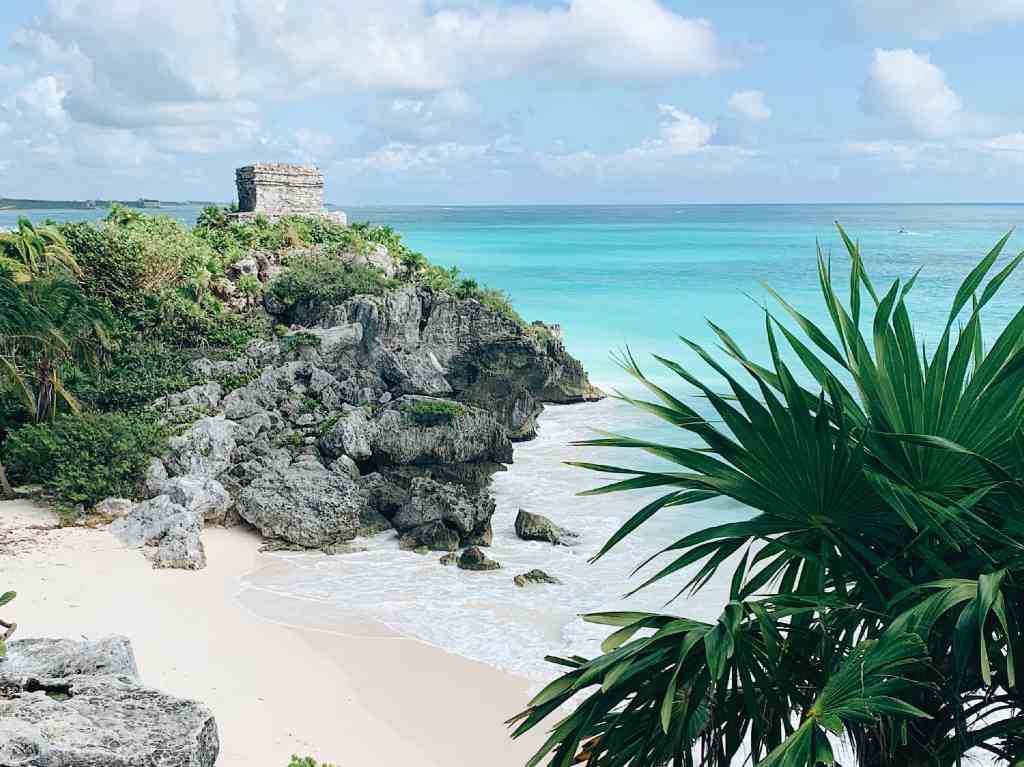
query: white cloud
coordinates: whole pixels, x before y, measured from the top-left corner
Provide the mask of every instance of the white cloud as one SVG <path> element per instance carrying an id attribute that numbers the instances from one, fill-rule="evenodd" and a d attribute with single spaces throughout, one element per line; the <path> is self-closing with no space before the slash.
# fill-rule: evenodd
<path id="1" fill-rule="evenodd" d="M 716 133 L 716 126 L 671 105 L 662 104 L 657 108 L 664 117 L 658 137 L 645 140 L 620 152 L 598 153 L 589 150 L 539 154 L 535 159 L 545 171 L 559 177 L 588 176 L 603 178 L 628 178 L 686 174 L 691 175 L 703 173 L 718 175 L 733 173 L 748 159 L 757 153 L 748 147 L 712 143 Z"/>
<path id="2" fill-rule="evenodd" d="M 638 147 L 626 151 L 634 156 L 645 155 L 659 155 L 674 156 L 691 154 L 704 148 L 709 144 L 715 133 L 716 127 L 669 104 L 660 104 L 659 111 L 669 119 L 662 122 L 660 138 L 647 140 Z"/>
<path id="3" fill-rule="evenodd" d="M 444 142 L 433 144 L 420 145 L 396 142 L 392 142 L 364 156 L 342 160 L 339 164 L 350 172 L 360 172 L 375 171 L 389 173 L 413 173 L 446 171 L 453 165 L 486 160 L 494 148 L 490 145 L 482 144 L 469 145 L 456 142 Z"/>
<path id="4" fill-rule="evenodd" d="M 24 87 L 17 93 L 15 104 L 16 109 L 41 116 L 52 122 L 60 122 L 64 120 L 65 114 L 63 103 L 67 92 L 54 76 L 46 76 L 37 79 Z"/>
<path id="5" fill-rule="evenodd" d="M 960 98 L 948 84 L 944 71 L 931 62 L 928 55 L 919 54 L 910 49 L 887 50 L 875 49 L 872 66 L 864 84 L 861 99 L 861 108 L 866 114 L 889 118 L 919 136 L 930 137 L 954 135 L 971 129 L 977 120 L 963 110 Z"/>
<path id="6" fill-rule="evenodd" d="M 1003 158 L 1011 160 L 1015 162 L 1024 162 L 1024 132 L 1017 132 L 994 137 L 983 142 L 983 147 L 997 158 Z"/>
<path id="7" fill-rule="evenodd" d="M 920 38 L 936 38 L 951 32 L 976 30 L 998 24 L 1010 24 L 1024 21 L 1024 0 L 851 0 L 854 12 L 863 25 L 875 29 L 908 33 Z"/>
<path id="8" fill-rule="evenodd" d="M 729 100 L 729 107 L 736 112 L 752 120 L 765 120 L 771 117 L 771 111 L 766 103 L 763 92 L 755 90 L 736 91 Z"/>
<path id="9" fill-rule="evenodd" d="M 15 44 L 69 71 L 69 112 L 79 121 L 139 121 L 154 104 L 220 103 L 343 93 L 361 89 L 438 90 L 456 89 L 464 83 L 523 75 L 594 80 L 657 80 L 715 71 L 730 64 L 709 21 L 676 15 L 656 0 L 574 0 L 544 10 L 525 3 L 432 11 L 418 0 L 354 0 L 343 4 L 327 0 L 308 0 L 301 3 L 273 0 L 125 0 L 50 0 L 48 13 L 37 26 L 17 33 Z"/>

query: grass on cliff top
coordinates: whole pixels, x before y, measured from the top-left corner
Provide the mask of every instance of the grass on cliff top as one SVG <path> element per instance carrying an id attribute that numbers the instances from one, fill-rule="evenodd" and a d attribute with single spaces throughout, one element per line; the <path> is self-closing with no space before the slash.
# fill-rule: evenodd
<path id="1" fill-rule="evenodd" d="M 417 399 L 401 403 L 400 411 L 410 415 L 416 420 L 427 420 L 450 421 L 464 414 L 466 410 L 464 406 L 454 401 L 435 399 Z"/>

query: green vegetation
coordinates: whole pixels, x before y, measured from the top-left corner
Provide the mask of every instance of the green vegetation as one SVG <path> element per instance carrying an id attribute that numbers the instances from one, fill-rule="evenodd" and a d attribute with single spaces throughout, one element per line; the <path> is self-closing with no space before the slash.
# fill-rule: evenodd
<path id="1" fill-rule="evenodd" d="M 642 450 L 675 464 L 678 470 L 646 471 L 591 464 L 582 467 L 622 477 L 591 494 L 663 487 L 665 493 L 639 510 L 603 547 L 598 559 L 658 512 L 684 513 L 689 504 L 728 497 L 756 512 L 750 519 L 705 528 L 666 545 L 658 569 L 638 587 L 682 575 L 679 594 L 700 592 L 723 567 L 732 569 L 728 601 L 716 622 L 643 612 L 594 614 L 587 620 L 614 628 L 597 658 L 552 659 L 569 670 L 541 692 L 515 721 L 517 736 L 557 713 L 561 720 L 531 766 L 551 753 L 551 764 L 585 763 L 591 767 L 738 764 L 748 747 L 760 767 L 800 767 L 834 763 L 832 741 L 845 737 L 862 767 L 956 765 L 974 748 L 1012 766 L 1024 761 L 1024 698 L 1017 665 L 1024 652 L 1024 308 L 987 349 L 982 342 L 981 311 L 1024 257 L 1023 253 L 990 278 L 1006 237 L 970 272 L 956 293 L 942 337 L 928 354 L 914 330 L 905 301 L 915 279 L 877 291 L 864 269 L 858 247 L 840 230 L 852 263 L 848 304 L 837 298 L 829 261 L 819 255 L 820 284 L 832 327 L 832 337 L 775 295 L 796 331 L 771 312 L 765 317 L 770 365 L 756 363 L 716 324 L 724 361 L 692 341 L 684 342 L 722 378 L 727 395 L 669 359 L 657 359 L 706 398 L 715 415 L 706 417 L 651 381 L 628 354 L 622 365 L 653 394 L 653 401 L 628 401 L 680 429 L 694 447 L 657 444 L 613 435 L 586 445 Z M 572 701 L 576 710 L 564 720 L 559 707 Z"/>
<path id="2" fill-rule="evenodd" d="M 0 627 L 3 631 L 0 635 L 0 659 L 3 659 L 6 654 L 6 643 L 13 634 L 17 627 L 16 623 L 7 622 L 0 618 Z M 12 591 L 0 593 L 0 608 L 11 602 L 16 597 L 16 593 Z"/>
<path id="3" fill-rule="evenodd" d="M 418 422 L 431 423 L 448 422 L 466 413 L 464 406 L 454 401 L 437 399 L 417 399 L 403 402 L 400 407 L 401 411 L 410 415 Z"/>
<path id="4" fill-rule="evenodd" d="M 372 268 L 349 266 L 326 252 L 294 257 L 288 260 L 286 273 L 272 282 L 269 288 L 269 294 L 274 303 L 281 308 L 280 315 L 286 323 L 300 322 L 308 324 L 319 320 L 330 307 L 341 303 L 357 294 L 379 294 L 396 284 L 387 278 L 379 271 Z"/>
<path id="5" fill-rule="evenodd" d="M 8 435 L 4 448 L 8 471 L 22 482 L 39 483 L 63 503 L 91 505 L 109 496 L 132 497 L 138 487 L 149 459 L 162 453 L 166 446 L 167 432 L 150 414 L 98 413 L 60 414 L 49 423 L 22 426 Z"/>
<path id="6" fill-rule="evenodd" d="M 324 763 L 319 763 L 312 757 L 308 756 L 300 758 L 296 755 L 293 755 L 289 763 L 288 767 L 336 767 L 335 765 Z"/>

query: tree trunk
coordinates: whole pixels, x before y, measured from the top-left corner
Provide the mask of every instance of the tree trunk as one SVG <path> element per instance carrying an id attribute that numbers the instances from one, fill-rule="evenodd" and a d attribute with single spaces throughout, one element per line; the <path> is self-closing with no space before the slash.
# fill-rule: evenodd
<path id="1" fill-rule="evenodd" d="M 14 497 L 14 492 L 9 482 L 7 475 L 5 466 L 0 462 L 0 497 L 7 499 Z"/>

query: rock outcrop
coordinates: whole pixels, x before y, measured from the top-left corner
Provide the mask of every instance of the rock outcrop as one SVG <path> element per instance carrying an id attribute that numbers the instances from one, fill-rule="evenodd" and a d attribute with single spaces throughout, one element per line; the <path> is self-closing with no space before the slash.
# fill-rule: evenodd
<path id="1" fill-rule="evenodd" d="M 460 554 L 457 561 L 457 565 L 460 569 L 474 571 L 488 571 L 500 569 L 501 565 L 496 561 L 489 558 L 477 547 L 469 547 Z"/>
<path id="2" fill-rule="evenodd" d="M 475 300 L 459 298 L 408 282 L 381 295 L 359 295 L 317 314 L 317 322 L 276 339 L 254 341 L 237 360 L 196 360 L 194 370 L 212 381 L 163 398 L 155 405 L 179 424 L 185 415 L 197 418 L 170 442 L 169 453 L 149 466 L 145 486 L 150 498 L 114 523 L 114 532 L 132 545 L 146 546 L 157 566 L 202 567 L 203 557 L 197 530 L 204 523 L 230 524 L 241 518 L 269 538 L 300 546 L 333 550 L 356 537 L 394 528 L 405 548 L 447 551 L 490 544 L 494 502 L 488 490 L 493 473 L 512 461 L 512 441 L 532 437 L 544 402 L 577 402 L 601 396 L 562 344 L 557 329 L 541 325 L 526 327 Z M 377 248 L 357 255 L 370 266 L 393 275 L 406 268 Z M 237 270 L 263 280 L 272 263 L 257 253 Z"/>
<path id="3" fill-rule="evenodd" d="M 527 572 L 515 576 L 513 580 L 514 584 L 518 587 L 523 588 L 531 584 L 544 584 L 559 585 L 563 582 L 556 578 L 539 569 L 534 569 Z"/>
<path id="4" fill-rule="evenodd" d="M 200 703 L 176 698 L 146 687 L 140 681 L 129 641 L 121 636 L 93 642 L 77 642 L 68 640 L 28 639 L 10 642 L 6 659 L 0 660 L 0 765 L 40 767 L 210 767 L 215 764 L 219 749 L 218 729 L 212 713 Z"/>
<path id="5" fill-rule="evenodd" d="M 556 545 L 569 545 L 579 538 L 577 533 L 561 527 L 542 515 L 531 513 L 519 508 L 515 522 L 515 530 L 518 537 L 524 540 L 529 540 L 546 542 Z"/>
<path id="6" fill-rule="evenodd" d="M 136 504 L 130 513 L 114 521 L 109 529 L 127 546 L 141 548 L 156 568 L 200 569 L 206 565 L 205 553 L 200 535 L 203 524 L 202 514 L 175 503 L 169 495 L 158 495 L 152 499 Z"/>

